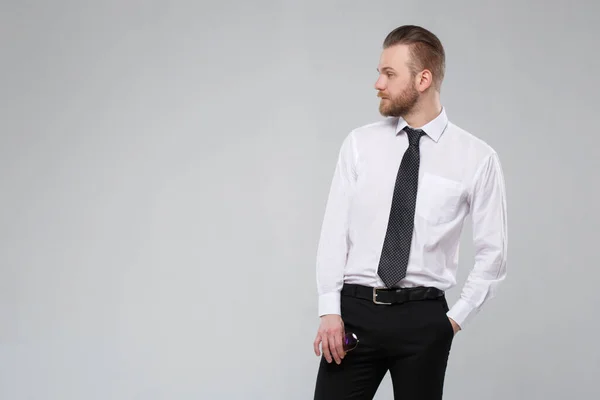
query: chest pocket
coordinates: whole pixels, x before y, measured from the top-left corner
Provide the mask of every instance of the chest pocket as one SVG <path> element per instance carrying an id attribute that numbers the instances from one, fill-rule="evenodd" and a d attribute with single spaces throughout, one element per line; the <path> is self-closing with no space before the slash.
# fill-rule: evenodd
<path id="1" fill-rule="evenodd" d="M 441 224 L 453 220 L 457 215 L 462 197 L 463 191 L 462 185 L 458 182 L 436 175 L 424 172 L 419 183 L 415 213 L 434 225 Z"/>

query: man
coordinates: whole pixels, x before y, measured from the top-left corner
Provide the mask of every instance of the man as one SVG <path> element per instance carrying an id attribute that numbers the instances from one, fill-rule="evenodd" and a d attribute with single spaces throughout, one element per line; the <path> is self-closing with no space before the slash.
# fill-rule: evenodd
<path id="1" fill-rule="evenodd" d="M 486 301 L 493 297 L 506 274 L 507 228 L 505 189 L 499 156 L 488 144 L 450 122 L 440 101 L 440 91 L 445 69 L 445 51 L 438 38 L 426 29 L 413 25 L 396 28 L 384 40 L 375 88 L 380 99 L 379 113 L 388 118 L 353 130 L 342 143 L 329 194 L 317 254 L 318 305 L 321 322 L 314 344 L 315 355 L 322 357 L 317 377 L 314 399 L 321 400 L 372 399 L 386 372 L 390 371 L 395 399 L 412 400 L 441 400 L 447 362 L 454 335 L 468 324 Z M 459 241 L 464 221 L 468 214 L 472 216 L 475 262 L 458 301 L 449 308 L 443 293 L 456 283 Z M 355 333 L 359 341 L 355 349 L 345 352 L 342 346 L 344 333 Z"/>

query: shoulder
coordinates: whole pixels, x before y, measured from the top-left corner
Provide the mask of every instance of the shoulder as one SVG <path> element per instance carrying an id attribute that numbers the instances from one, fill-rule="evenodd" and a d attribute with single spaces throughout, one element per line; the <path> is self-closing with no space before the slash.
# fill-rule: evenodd
<path id="1" fill-rule="evenodd" d="M 467 130 L 449 122 L 447 128 L 449 134 L 447 139 L 455 143 L 459 147 L 457 153 L 463 155 L 463 160 L 466 164 L 466 170 L 470 171 L 469 180 L 473 189 L 476 185 L 482 182 L 492 182 L 499 178 L 503 180 L 503 175 L 502 168 L 498 153 L 490 144 L 480 137 Z"/>
<path id="2" fill-rule="evenodd" d="M 462 148 L 467 148 L 472 154 L 476 154 L 480 159 L 485 159 L 497 154 L 495 149 L 487 142 L 479 136 L 457 125 L 452 122 L 448 122 L 447 131 L 449 140 L 457 142 Z"/>
<path id="3" fill-rule="evenodd" d="M 369 133 L 381 131 L 387 131 L 396 127 L 398 119 L 396 118 L 390 117 L 384 119 L 364 124 L 353 129 L 353 133 L 360 134 Z"/>
<path id="4" fill-rule="evenodd" d="M 386 135 L 394 131 L 397 125 L 398 118 L 389 117 L 384 119 L 364 124 L 353 129 L 351 131 L 347 136 L 351 137 L 352 140 L 357 141 L 363 141 L 367 139 L 372 139 L 376 138 L 380 135 Z"/>

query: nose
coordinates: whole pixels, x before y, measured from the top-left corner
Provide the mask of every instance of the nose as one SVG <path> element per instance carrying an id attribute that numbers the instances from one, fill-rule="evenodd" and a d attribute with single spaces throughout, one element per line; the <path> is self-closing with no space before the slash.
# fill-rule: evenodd
<path id="1" fill-rule="evenodd" d="M 374 88 L 379 91 L 383 91 L 385 89 L 384 78 L 380 75 L 378 79 L 376 81 L 374 85 Z"/>

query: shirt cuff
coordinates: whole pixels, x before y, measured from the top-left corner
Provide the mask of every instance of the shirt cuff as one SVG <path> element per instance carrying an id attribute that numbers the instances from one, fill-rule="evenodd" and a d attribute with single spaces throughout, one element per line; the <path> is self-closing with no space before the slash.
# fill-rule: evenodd
<path id="1" fill-rule="evenodd" d="M 456 322 L 462 330 L 466 326 L 477 313 L 478 309 L 463 299 L 459 299 L 447 313 L 447 316 Z"/>
<path id="2" fill-rule="evenodd" d="M 327 314 L 334 314 L 341 315 L 341 308 L 340 301 L 341 297 L 340 292 L 329 292 L 331 293 L 326 293 L 319 296 L 318 307 L 319 313 L 319 317 Z"/>

